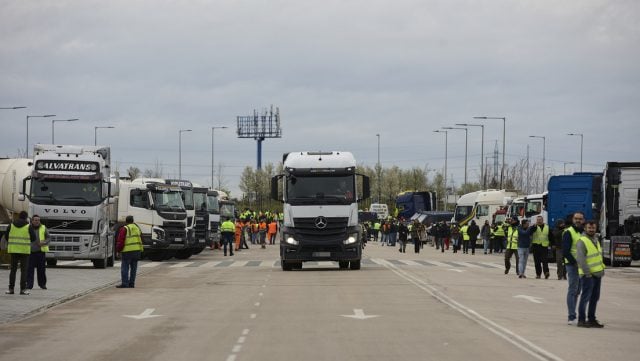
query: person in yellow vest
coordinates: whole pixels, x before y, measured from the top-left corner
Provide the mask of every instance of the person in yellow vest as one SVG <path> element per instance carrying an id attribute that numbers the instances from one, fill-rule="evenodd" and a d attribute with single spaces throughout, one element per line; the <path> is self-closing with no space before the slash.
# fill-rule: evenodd
<path id="1" fill-rule="evenodd" d="M 20 265 L 20 295 L 29 295 L 27 288 L 27 273 L 28 261 L 31 249 L 31 244 L 36 241 L 36 236 L 28 221 L 28 216 L 27 212 L 23 211 L 19 213 L 18 219 L 8 226 L 5 235 L 7 242 L 7 253 L 11 256 L 9 288 L 6 294 L 14 294 L 16 275 L 18 264 Z"/>
<path id="2" fill-rule="evenodd" d="M 590 220 L 585 223 L 584 235 L 580 237 L 576 244 L 576 258 L 580 278 L 581 292 L 578 309 L 578 327 L 593 328 L 603 328 L 604 326 L 596 320 L 596 308 L 599 300 L 601 287 L 601 282 L 605 272 L 605 266 L 603 261 L 602 250 L 596 233 L 597 227 L 595 220 Z"/>
<path id="3" fill-rule="evenodd" d="M 468 251 L 470 237 L 469 236 L 468 230 L 469 226 L 468 224 L 464 224 L 464 225 L 460 227 L 460 233 L 462 240 L 463 250 L 463 254 L 466 254 Z"/>
<path id="4" fill-rule="evenodd" d="M 568 321 L 568 325 L 577 325 L 576 306 L 580 292 L 580 280 L 577 266 L 576 253 L 576 245 L 581 236 L 585 219 L 584 213 L 580 212 L 575 212 L 570 217 L 572 225 L 566 228 L 563 234 L 562 243 L 562 247 L 568 283 L 567 297 Z"/>
<path id="5" fill-rule="evenodd" d="M 505 262 L 505 269 L 504 273 L 507 274 L 509 273 L 511 266 L 511 259 L 513 255 L 515 255 L 516 265 L 516 273 L 518 273 L 519 267 L 519 256 L 517 251 L 518 249 L 518 218 L 514 216 L 510 219 L 506 220 L 510 222 L 510 226 L 506 230 L 506 246 L 504 262 Z"/>
<path id="6" fill-rule="evenodd" d="M 130 215 L 125 218 L 126 224 L 122 227 L 120 229 L 118 233 L 116 249 L 121 255 L 121 284 L 115 287 L 120 288 L 135 288 L 135 284 L 138 261 L 143 250 L 143 246 L 140 229 L 134 222 L 134 217 Z"/>
<path id="7" fill-rule="evenodd" d="M 229 219 L 225 219 L 220 226 L 221 236 L 223 246 L 224 256 L 227 256 L 227 246 L 229 246 L 229 250 L 230 256 L 233 256 L 234 248 L 234 238 L 236 230 L 236 227 L 233 221 Z"/>
<path id="8" fill-rule="evenodd" d="M 31 252 L 29 257 L 27 277 L 27 289 L 32 289 L 34 284 L 34 273 L 37 273 L 37 283 L 40 288 L 46 290 L 47 279 L 46 276 L 46 254 L 49 250 L 48 244 L 49 246 L 50 237 L 46 226 L 41 224 L 40 217 L 37 215 L 33 215 L 31 219 L 31 225 L 36 237 L 36 242 L 31 243 Z"/>
<path id="9" fill-rule="evenodd" d="M 543 272 L 546 280 L 550 276 L 548 264 L 548 257 L 550 250 L 550 230 L 549 226 L 545 224 L 542 216 L 537 216 L 536 223 L 533 227 L 532 240 L 532 249 L 536 274 L 536 278 L 540 279 Z"/>

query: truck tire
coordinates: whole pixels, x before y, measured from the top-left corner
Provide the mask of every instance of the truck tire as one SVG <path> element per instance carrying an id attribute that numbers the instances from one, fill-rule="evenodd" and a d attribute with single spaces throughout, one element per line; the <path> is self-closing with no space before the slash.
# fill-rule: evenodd
<path id="1" fill-rule="evenodd" d="M 160 251 L 161 252 L 146 252 L 149 259 L 153 262 L 159 262 L 165 259 L 164 252 Z"/>
<path id="2" fill-rule="evenodd" d="M 192 250 L 190 249 L 184 249 L 186 250 L 182 250 L 176 251 L 176 252 L 174 256 L 177 259 L 181 260 L 185 260 L 191 257 L 192 253 Z"/>
<path id="3" fill-rule="evenodd" d="M 46 263 L 47 267 L 56 267 L 57 265 L 57 259 L 46 259 Z"/>
<path id="4" fill-rule="evenodd" d="M 281 260 L 281 266 L 283 271 L 291 271 L 293 269 L 293 265 L 290 263 L 284 262 L 286 261 Z"/>
<path id="5" fill-rule="evenodd" d="M 351 261 L 350 264 L 350 269 L 353 270 L 360 270 L 361 266 L 361 261 L 359 260 L 355 261 Z"/>
<path id="6" fill-rule="evenodd" d="M 347 269 L 349 266 L 349 261 L 339 261 L 338 264 L 340 269 Z"/>

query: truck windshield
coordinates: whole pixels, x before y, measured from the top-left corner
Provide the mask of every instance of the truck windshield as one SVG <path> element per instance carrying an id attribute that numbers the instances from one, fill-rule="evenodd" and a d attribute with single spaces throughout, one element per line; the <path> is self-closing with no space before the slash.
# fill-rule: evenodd
<path id="1" fill-rule="evenodd" d="M 456 206 L 455 211 L 454 218 L 457 222 L 462 220 L 466 218 L 470 215 L 473 208 L 473 206 Z"/>
<path id="2" fill-rule="evenodd" d="M 165 209 L 180 210 L 184 211 L 184 204 L 182 200 L 182 191 L 171 191 L 167 190 L 165 191 L 154 191 L 153 194 L 154 204 L 157 209 Z"/>
<path id="3" fill-rule="evenodd" d="M 212 195 L 208 195 L 208 209 L 210 214 L 218 214 L 220 213 L 220 209 L 217 197 Z"/>
<path id="4" fill-rule="evenodd" d="M 194 202 L 193 195 L 194 197 L 193 190 L 191 189 L 186 189 L 182 189 L 184 207 L 188 210 L 194 210 Z"/>
<path id="5" fill-rule="evenodd" d="M 235 208 L 234 204 L 226 203 L 222 204 L 220 204 L 220 213 L 221 217 L 225 217 L 229 219 L 233 219 L 235 216 Z"/>
<path id="6" fill-rule="evenodd" d="M 293 205 L 312 204 L 352 204 L 355 200 L 354 176 L 307 176 L 303 177 L 289 176 L 286 183 L 287 195 L 287 202 Z"/>
<path id="7" fill-rule="evenodd" d="M 525 203 L 523 203 L 517 202 L 519 203 L 514 202 L 509 209 L 509 213 L 508 216 L 511 217 L 523 217 L 525 214 Z"/>
<path id="8" fill-rule="evenodd" d="M 203 211 L 207 211 L 208 209 L 208 199 L 206 193 L 194 192 L 193 195 L 193 202 L 195 206 L 196 210 Z"/>
<path id="9" fill-rule="evenodd" d="M 37 179 L 33 178 L 31 185 L 31 202 L 38 204 L 62 204 L 67 205 L 90 206 L 99 204 L 103 201 L 102 192 L 101 181 L 97 180 L 86 181 L 84 180 L 57 180 Z"/>

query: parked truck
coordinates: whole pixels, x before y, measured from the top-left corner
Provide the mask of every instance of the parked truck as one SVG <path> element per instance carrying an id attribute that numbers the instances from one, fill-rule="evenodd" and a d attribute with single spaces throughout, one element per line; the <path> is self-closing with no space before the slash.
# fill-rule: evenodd
<path id="1" fill-rule="evenodd" d="M 115 257 L 115 240 L 111 227 L 114 216 L 110 211 L 109 204 L 112 200 L 110 181 L 110 148 L 102 146 L 38 144 L 34 146 L 33 160 L 13 162 L 13 166 L 22 168 L 11 174 L 16 176 L 15 182 L 21 182 L 19 199 L 28 199 L 28 215 L 40 215 L 41 223 L 49 229 L 51 239 L 46 259 L 49 266 L 55 265 L 58 260 L 91 260 L 95 268 L 103 268 L 113 266 Z"/>
<path id="2" fill-rule="evenodd" d="M 29 211 L 29 201 L 21 196 L 22 180 L 31 175 L 32 169 L 32 159 L 15 159 L 0 159 L 0 234 L 4 234 L 8 225 L 18 218 L 18 214 L 22 211 Z M 5 251 L 0 251 L 0 263 L 8 263 L 9 261 Z"/>
<path id="3" fill-rule="evenodd" d="M 410 219 L 415 213 L 434 211 L 437 205 L 436 192 L 426 191 L 407 191 L 399 194 L 396 198 L 396 208 L 398 212 L 397 218 Z"/>
<path id="4" fill-rule="evenodd" d="M 209 230 L 209 222 L 208 188 L 197 185 L 193 185 L 193 200 L 195 211 L 194 226 L 194 231 L 193 235 L 194 239 L 192 251 L 193 254 L 198 254 L 202 252 L 206 246 Z"/>
<path id="5" fill-rule="evenodd" d="M 220 234 L 219 229 L 221 222 L 219 199 L 219 192 L 215 190 L 208 190 L 207 195 L 208 203 L 209 221 L 208 234 L 207 245 L 212 246 L 219 244 L 220 238 Z"/>
<path id="6" fill-rule="evenodd" d="M 293 152 L 283 154 L 283 167 L 284 173 L 273 177 L 271 181 L 271 194 L 273 199 L 283 203 L 284 225 L 279 229 L 281 242 L 280 246 L 281 266 L 284 271 L 301 268 L 304 261 L 337 261 L 341 269 L 350 268 L 354 270 L 360 269 L 362 252 L 361 229 L 358 223 L 358 202 L 369 198 L 369 177 L 356 173 L 356 160 L 350 152 L 333 151 L 331 152 Z M 362 177 L 362 190 L 357 189 L 357 177 Z"/>

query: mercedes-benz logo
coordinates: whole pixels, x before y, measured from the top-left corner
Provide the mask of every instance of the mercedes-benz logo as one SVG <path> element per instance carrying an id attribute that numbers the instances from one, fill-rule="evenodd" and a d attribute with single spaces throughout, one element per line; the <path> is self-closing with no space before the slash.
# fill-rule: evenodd
<path id="1" fill-rule="evenodd" d="M 326 228 L 327 224 L 327 221 L 325 217 L 321 216 L 316 218 L 314 223 L 315 223 L 316 228 L 321 229 L 322 229 Z"/>

